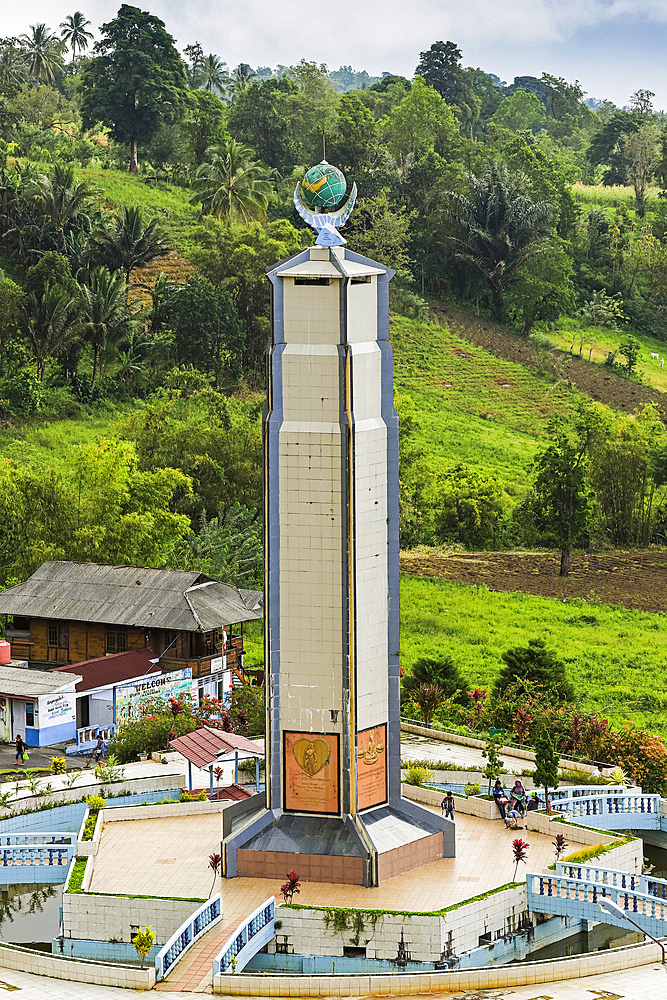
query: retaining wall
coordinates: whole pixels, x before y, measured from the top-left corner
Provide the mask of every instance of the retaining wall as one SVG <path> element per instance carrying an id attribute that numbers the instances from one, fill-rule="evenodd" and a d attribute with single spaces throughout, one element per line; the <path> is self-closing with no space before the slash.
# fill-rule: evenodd
<path id="1" fill-rule="evenodd" d="M 151 990 L 155 984 L 155 969 L 151 967 L 143 969 L 119 965 L 108 965 L 96 963 L 90 960 L 79 961 L 21 948 L 16 946 L 0 945 L 0 967 L 56 979 L 141 990 Z M 49 995 L 49 986 L 45 984 L 45 996 Z"/>
<path id="2" fill-rule="evenodd" d="M 67 950 L 67 939 L 94 941 L 116 941 L 130 943 L 133 935 L 131 927 L 150 926 L 156 935 L 156 944 L 163 945 L 183 922 L 201 905 L 201 901 L 155 897 L 146 898 L 84 892 L 80 893 L 70 893 L 64 892 L 62 905 L 65 946 Z M 88 862 L 86 876 L 92 869 L 92 862 Z"/>
<path id="3" fill-rule="evenodd" d="M 660 961 L 659 946 L 643 944 L 627 948 L 608 950 L 574 958 L 560 959 L 456 972 L 440 972 L 413 974 L 342 976 L 300 976 L 292 974 L 279 977 L 274 975 L 220 974 L 213 977 L 213 993 L 240 996 L 304 997 L 377 996 L 459 992 L 464 990 L 505 988 L 523 985 L 555 982 L 612 972 Z"/>

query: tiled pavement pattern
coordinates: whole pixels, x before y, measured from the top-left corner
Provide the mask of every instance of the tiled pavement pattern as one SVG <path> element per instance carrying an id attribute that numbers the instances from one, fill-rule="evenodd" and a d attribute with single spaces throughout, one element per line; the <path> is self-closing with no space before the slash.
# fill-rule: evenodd
<path id="1" fill-rule="evenodd" d="M 663 1000 L 667 995 L 667 973 L 660 966 L 648 965 L 640 968 L 565 982 L 499 989 L 441 994 L 419 994 L 423 996 L 451 1000 Z M 117 988 L 53 980 L 0 968 L 0 997 L 21 990 L 21 1000 L 128 1000 L 129 996 L 146 997 L 147 993 Z M 175 1000 L 190 1000 L 192 992 L 171 992 L 170 996 Z"/>
<path id="2" fill-rule="evenodd" d="M 481 750 L 460 744 L 447 743 L 439 740 L 430 740 L 425 737 L 406 733 L 402 733 L 401 740 L 401 758 L 408 760 L 428 760 L 439 761 L 444 760 L 458 765 L 472 768 L 485 766 L 485 762 L 481 755 Z M 505 753 L 501 753 L 505 768 L 511 773 L 515 774 L 531 766 L 531 762 L 521 758 L 513 757 Z"/>
<path id="3" fill-rule="evenodd" d="M 437 909 L 479 894 L 513 880 L 514 864 L 512 860 L 511 841 L 521 834 L 529 844 L 529 862 L 531 869 L 539 871 L 553 860 L 552 838 L 532 832 L 511 833 L 498 821 L 492 822 L 461 814 L 457 818 L 457 857 L 434 862 L 413 870 L 408 878 L 401 876 L 386 880 L 379 888 L 311 882 L 302 884 L 298 902 L 302 904 L 423 911 Z M 251 878 L 222 880 L 223 920 L 194 946 L 174 970 L 166 988 L 179 989 L 204 988 L 210 981 L 211 961 L 238 924 L 279 887 L 274 880 Z M 142 861 L 150 847 L 146 843 L 138 852 L 134 868 L 113 871 L 113 863 L 108 864 L 109 876 L 118 891 L 142 891 L 126 889 L 121 877 L 131 886 L 144 877 Z M 190 841 L 176 843 L 173 836 L 167 835 L 173 856 L 180 851 L 201 860 L 211 852 L 203 844 L 198 849 L 193 829 Z M 109 829 L 126 824 L 112 824 L 104 830 L 100 853 L 96 860 L 96 870 L 108 848 L 106 841 Z M 189 883 L 174 882 L 173 895 L 192 895 Z M 174 875 L 191 870 L 191 861 L 187 865 L 178 858 L 172 867 Z M 98 887 L 96 874 L 93 880 L 93 889 Z"/>

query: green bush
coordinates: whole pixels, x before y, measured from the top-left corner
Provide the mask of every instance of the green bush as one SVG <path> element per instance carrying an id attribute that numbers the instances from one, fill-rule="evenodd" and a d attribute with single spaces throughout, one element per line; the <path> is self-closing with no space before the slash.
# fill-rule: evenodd
<path id="1" fill-rule="evenodd" d="M 186 792 L 188 791 L 183 791 L 179 797 L 179 801 L 183 803 L 192 802 L 203 801 L 207 801 L 208 797 L 207 793 L 203 790 L 196 794 L 197 795 Z"/>
<path id="2" fill-rule="evenodd" d="M 420 787 L 432 780 L 434 776 L 433 772 L 424 767 L 412 765 L 408 769 L 404 779 L 407 784 Z"/>
<path id="3" fill-rule="evenodd" d="M 90 811 L 98 811 L 104 808 L 107 804 L 106 799 L 101 796 L 97 795 L 90 795 L 92 796 L 87 796 L 85 800 L 89 807 Z"/>
<path id="4" fill-rule="evenodd" d="M 88 859 L 87 857 L 77 857 L 66 888 L 66 891 L 70 893 L 81 893 L 83 880 Z"/>

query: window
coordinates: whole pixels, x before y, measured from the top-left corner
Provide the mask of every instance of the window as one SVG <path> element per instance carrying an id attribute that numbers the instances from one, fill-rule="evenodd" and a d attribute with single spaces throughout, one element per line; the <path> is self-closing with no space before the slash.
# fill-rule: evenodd
<path id="1" fill-rule="evenodd" d="M 47 640 L 48 646 L 54 647 L 58 647 L 58 625 L 50 623 L 48 626 L 48 636 Z"/>
<path id="2" fill-rule="evenodd" d="M 371 278 L 369 274 L 365 276 L 356 276 L 351 278 L 351 285 L 366 284 L 371 284 Z"/>
<path id="3" fill-rule="evenodd" d="M 30 618 L 21 616 L 13 616 L 13 625 L 11 626 L 14 630 L 30 632 Z"/>
<path id="4" fill-rule="evenodd" d="M 26 702 L 25 711 L 26 718 L 25 719 L 25 723 L 26 727 L 35 727 L 35 706 L 34 702 Z"/>
<path id="5" fill-rule="evenodd" d="M 127 650 L 127 631 L 124 629 L 114 629 L 108 628 L 106 631 L 106 653 L 113 653 L 122 652 Z"/>
<path id="6" fill-rule="evenodd" d="M 54 648 L 68 649 L 69 641 L 69 630 L 67 622 L 63 624 L 59 623 L 49 622 L 47 628 L 47 646 Z"/>
<path id="7" fill-rule="evenodd" d="M 295 277 L 294 281 L 295 285 L 305 285 L 328 286 L 330 283 L 330 279 L 326 277 Z"/>

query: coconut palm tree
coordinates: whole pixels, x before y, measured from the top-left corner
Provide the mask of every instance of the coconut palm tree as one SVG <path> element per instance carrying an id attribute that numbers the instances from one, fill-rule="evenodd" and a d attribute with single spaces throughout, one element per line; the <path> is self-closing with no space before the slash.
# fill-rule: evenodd
<path id="1" fill-rule="evenodd" d="M 214 89 L 222 93 L 230 82 L 230 78 L 226 69 L 226 63 L 217 56 L 211 53 L 206 57 L 201 68 L 199 78 L 199 87 L 212 93 Z"/>
<path id="2" fill-rule="evenodd" d="M 192 199 L 192 204 L 201 201 L 201 214 L 210 214 L 225 218 L 237 217 L 246 223 L 254 218 L 264 219 L 273 188 L 269 178 L 269 170 L 261 161 L 255 160 L 253 149 L 232 139 L 226 143 L 209 147 L 207 154 L 208 161 L 198 166 L 193 187 L 197 193 Z"/>
<path id="3" fill-rule="evenodd" d="M 28 338 L 31 344 L 36 363 L 38 379 L 43 382 L 47 358 L 57 356 L 65 352 L 68 346 L 79 336 L 81 329 L 80 321 L 79 302 L 69 291 L 57 285 L 47 284 L 41 297 L 34 292 L 30 293 L 26 306 Z"/>
<path id="4" fill-rule="evenodd" d="M 20 40 L 27 54 L 29 75 L 34 79 L 37 84 L 41 82 L 53 86 L 56 77 L 62 68 L 62 53 L 63 43 L 42 23 L 30 26 L 31 34 L 24 34 L 20 36 Z"/>
<path id="5" fill-rule="evenodd" d="M 76 11 L 73 15 L 68 15 L 63 23 L 60 24 L 61 32 L 61 37 L 72 52 L 72 62 L 75 61 L 77 49 L 81 53 L 87 49 L 89 40 L 93 37 L 92 33 L 85 29 L 91 24 L 80 11 Z"/>
<path id="6" fill-rule="evenodd" d="M 256 78 L 256 74 L 247 63 L 240 63 L 232 73 L 229 81 L 232 99 L 238 94 L 246 90 L 252 81 Z"/>
<path id="7" fill-rule="evenodd" d="M 548 201 L 533 202 L 509 175 L 506 166 L 499 160 L 486 165 L 481 177 L 471 176 L 469 180 L 470 198 L 450 192 L 449 216 L 457 231 L 457 235 L 451 238 L 458 258 L 468 263 L 484 277 L 491 291 L 494 315 L 500 320 L 504 319 L 503 291 L 521 265 L 544 250 L 550 235 L 549 224 L 553 207 Z"/>
<path id="8" fill-rule="evenodd" d="M 11 44 L 6 44 L 0 51 L 0 84 L 7 93 L 19 88 L 28 79 L 28 70 L 25 52 Z"/>
<path id="9" fill-rule="evenodd" d="M 116 342 L 129 334 L 131 327 L 130 313 L 128 303 L 128 284 L 123 274 L 119 271 L 110 271 L 106 266 L 94 268 L 90 276 L 90 286 L 82 286 L 82 334 L 89 341 L 93 350 L 93 366 L 91 388 L 95 386 L 102 351 L 111 343 Z"/>
<path id="10" fill-rule="evenodd" d="M 96 192 L 88 183 L 79 181 L 72 165 L 55 162 L 50 175 L 38 174 L 27 186 L 26 193 L 37 205 L 42 214 L 49 219 L 57 235 L 57 241 L 61 250 L 64 246 L 65 232 L 72 224 L 85 221 L 91 200 Z"/>
<path id="11" fill-rule="evenodd" d="M 171 250 L 166 235 L 155 219 L 144 225 L 141 209 L 137 207 L 122 207 L 120 215 L 114 215 L 110 221 L 94 230 L 91 239 L 91 244 L 98 259 L 111 270 L 122 270 L 128 282 L 132 271 L 145 266 L 154 260 L 168 255 Z"/>

